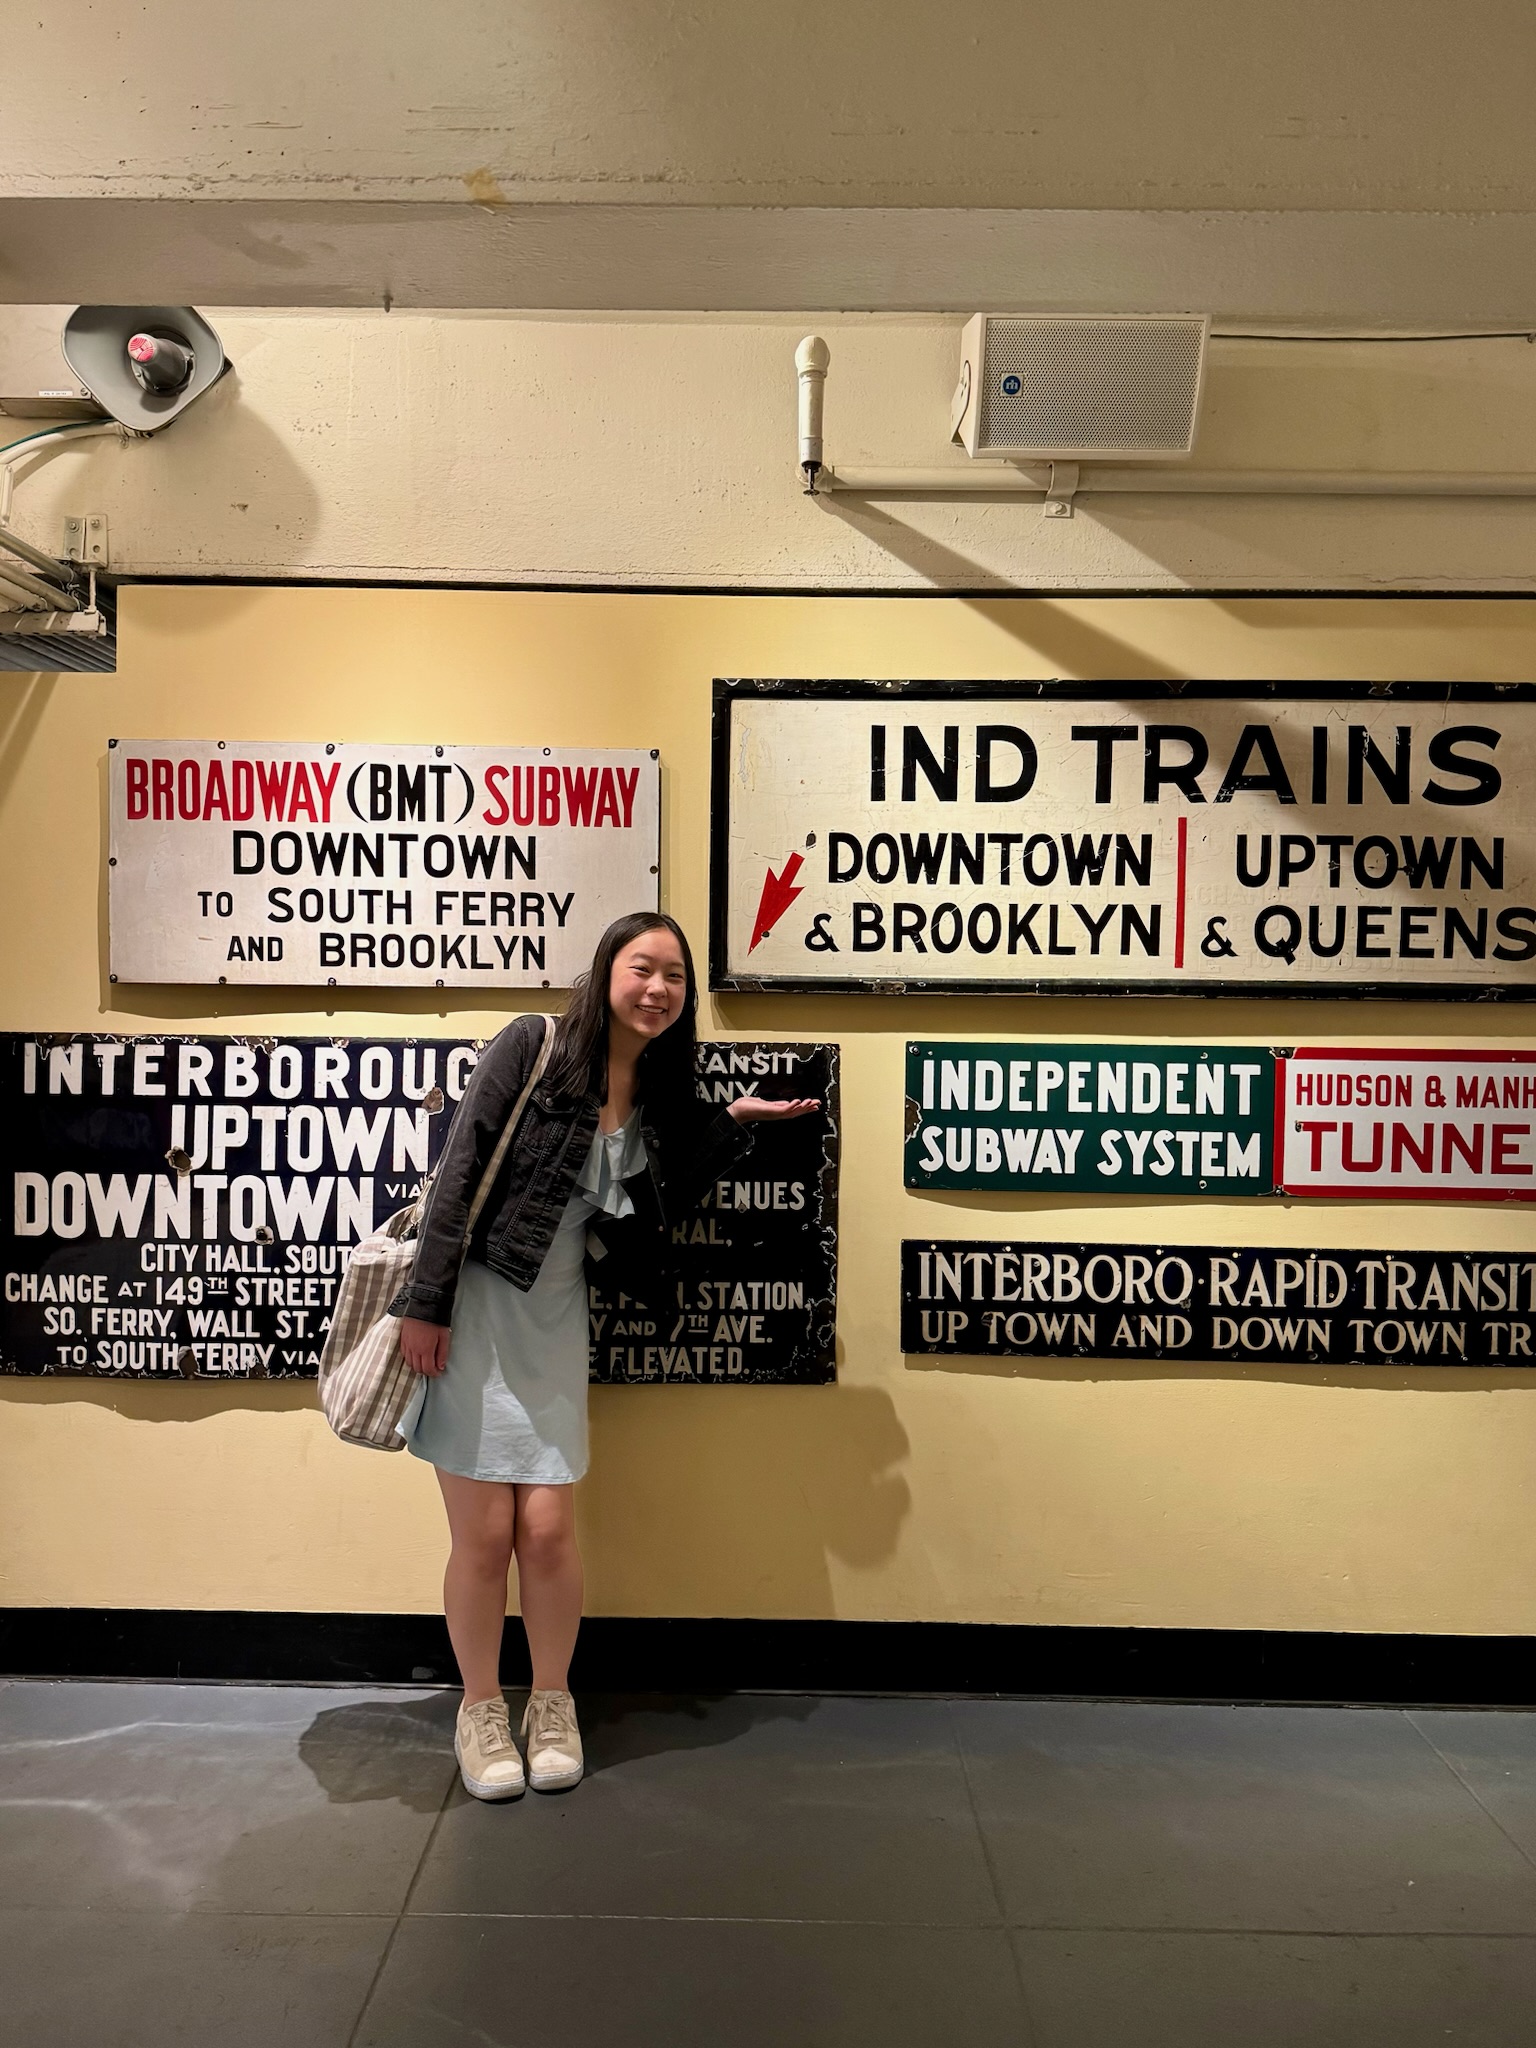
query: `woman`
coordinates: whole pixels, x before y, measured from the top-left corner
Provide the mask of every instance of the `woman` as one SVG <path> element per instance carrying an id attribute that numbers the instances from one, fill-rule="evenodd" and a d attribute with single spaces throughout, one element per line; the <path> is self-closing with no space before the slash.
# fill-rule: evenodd
<path id="1" fill-rule="evenodd" d="M 820 1103 L 743 1097 L 715 1116 L 698 1101 L 694 1078 L 697 997 L 691 953 L 681 928 L 668 916 L 640 911 L 610 925 L 556 1030 L 547 1067 L 531 1096 L 464 1255 L 464 1230 L 477 1185 L 543 1044 L 543 1020 L 519 1017 L 487 1048 L 453 1119 L 422 1223 L 411 1281 L 394 1302 L 402 1352 L 423 1383 L 401 1428 L 413 1453 L 435 1465 L 452 1536 L 444 1587 L 446 1617 L 464 1688 L 454 1745 L 467 1791 L 487 1801 L 519 1797 L 526 1781 L 498 1679 L 510 1560 L 517 1557 L 521 1610 L 532 1658 L 532 1688 L 522 1726 L 533 1788 L 553 1792 L 578 1783 L 583 1750 L 567 1679 L 584 1597 L 571 1490 L 587 1468 L 586 1397 L 590 1340 L 583 1254 L 596 1258 L 605 1285 L 641 1295 L 665 1278 L 671 1225 L 752 1141 L 747 1124 L 801 1117 Z"/>

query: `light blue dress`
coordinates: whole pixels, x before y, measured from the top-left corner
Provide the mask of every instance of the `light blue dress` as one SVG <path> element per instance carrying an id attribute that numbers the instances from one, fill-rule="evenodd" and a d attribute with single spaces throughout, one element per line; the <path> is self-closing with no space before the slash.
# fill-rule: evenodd
<path id="1" fill-rule="evenodd" d="M 440 1376 L 424 1376 L 399 1429 L 411 1453 L 454 1475 L 502 1483 L 570 1484 L 584 1476 L 588 1462 L 587 1401 L 590 1338 L 584 1257 L 588 1221 L 599 1212 L 620 1218 L 634 1211 L 622 1181 L 645 1167 L 647 1156 L 636 1112 L 616 1133 L 596 1134 L 535 1282 L 525 1293 L 475 1259 L 464 1262 L 456 1294 L 447 1367 Z"/>

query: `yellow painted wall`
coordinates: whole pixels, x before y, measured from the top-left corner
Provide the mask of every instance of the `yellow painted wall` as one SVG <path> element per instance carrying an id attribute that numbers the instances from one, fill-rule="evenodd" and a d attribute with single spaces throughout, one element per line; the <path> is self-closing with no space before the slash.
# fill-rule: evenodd
<path id="1" fill-rule="evenodd" d="M 1014 1234 L 1023 1219 L 1044 1237 L 1529 1248 L 1530 1212 L 1503 1207 L 913 1196 L 901 1189 L 901 1051 L 907 1034 L 1517 1047 L 1535 1044 L 1523 1009 L 1414 1004 L 758 997 L 706 1001 L 707 1031 L 840 1040 L 845 1075 L 838 1386 L 822 1389 L 596 1388 L 593 1466 L 580 1495 L 593 1612 L 1472 1632 L 1536 1631 L 1536 1373 L 1314 1370 L 903 1361 L 897 1341 L 897 1244 L 903 1233 Z M 1536 674 L 1536 601 L 900 600 L 145 588 L 126 592 L 117 676 L 0 677 L 1 1029 L 248 1030 L 280 1017 L 292 1031 L 494 1030 L 524 999 L 387 991 L 363 1008 L 328 1008 L 324 991 L 114 990 L 105 980 L 104 761 L 109 735 L 659 746 L 664 768 L 665 899 L 704 947 L 710 678 L 717 674 L 1140 678 L 1172 676 L 1529 678 Z M 327 1437 L 309 1387 L 158 1385 L 0 1381 L 0 1604 L 403 1610 L 434 1608 L 444 1543 L 432 1474 L 415 1460 L 345 1450 Z"/>

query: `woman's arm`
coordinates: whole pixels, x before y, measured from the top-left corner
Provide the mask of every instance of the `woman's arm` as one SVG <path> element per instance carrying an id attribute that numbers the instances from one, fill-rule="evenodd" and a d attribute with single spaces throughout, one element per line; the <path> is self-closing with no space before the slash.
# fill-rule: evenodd
<path id="1" fill-rule="evenodd" d="M 749 1152 L 755 1142 L 754 1123 L 786 1120 L 818 1110 L 821 1102 L 808 1099 L 779 1103 L 747 1095 L 714 1114 L 698 1103 L 696 1112 L 655 1119 L 661 1154 L 652 1158 L 652 1175 L 640 1175 L 631 1183 L 638 1213 L 620 1219 L 599 1214 L 589 1225 L 586 1246 L 605 1285 L 619 1288 L 641 1300 L 649 1300 L 657 1282 L 668 1284 L 671 1271 L 669 1228 L 691 1212 L 713 1183 Z"/>
<path id="2" fill-rule="evenodd" d="M 390 1304 L 390 1313 L 405 1319 L 445 1328 L 451 1322 L 470 1204 L 544 1036 L 542 1017 L 520 1017 L 505 1028 L 482 1055 L 452 1119 L 420 1225 L 411 1279 Z"/>
<path id="3" fill-rule="evenodd" d="M 715 1115 L 704 1114 L 686 1133 L 663 1132 L 664 1139 L 670 1138 L 662 1164 L 665 1205 L 669 1221 L 692 1208 L 720 1173 L 747 1154 L 755 1142 L 754 1124 L 792 1120 L 820 1109 L 820 1099 L 800 1099 L 783 1102 L 762 1099 L 749 1092 Z"/>
<path id="4" fill-rule="evenodd" d="M 734 1120 L 740 1124 L 790 1121 L 818 1111 L 821 1107 L 820 1098 L 805 1098 L 789 1100 L 776 1100 L 760 1098 L 749 1091 L 730 1104 L 727 1113 Z"/>

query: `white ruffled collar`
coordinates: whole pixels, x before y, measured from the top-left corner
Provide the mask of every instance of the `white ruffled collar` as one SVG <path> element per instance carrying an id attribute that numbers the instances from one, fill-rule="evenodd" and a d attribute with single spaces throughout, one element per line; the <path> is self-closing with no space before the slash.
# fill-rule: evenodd
<path id="1" fill-rule="evenodd" d="M 634 1205 L 623 1184 L 624 1180 L 643 1169 L 648 1161 L 637 1110 L 613 1133 L 596 1132 L 575 1185 L 599 1211 L 618 1218 L 634 1214 Z"/>

